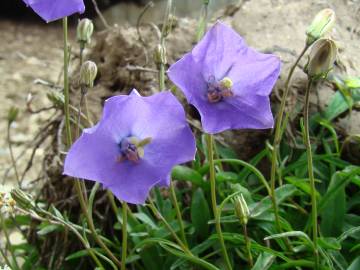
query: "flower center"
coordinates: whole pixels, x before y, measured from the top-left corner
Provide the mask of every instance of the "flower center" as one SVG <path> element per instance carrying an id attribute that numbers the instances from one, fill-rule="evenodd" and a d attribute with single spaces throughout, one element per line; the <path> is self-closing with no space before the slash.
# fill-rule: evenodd
<path id="1" fill-rule="evenodd" d="M 120 147 L 120 154 L 117 159 L 118 162 L 122 162 L 126 160 L 130 161 L 134 163 L 139 163 L 140 159 L 144 157 L 144 147 L 151 142 L 152 139 L 149 137 L 142 140 L 140 140 L 136 137 L 132 136 L 131 137 L 127 137 L 122 140 L 119 145 Z"/>
<path id="2" fill-rule="evenodd" d="M 216 81 L 214 76 L 211 76 L 208 82 L 207 97 L 208 101 L 211 103 L 216 103 L 224 99 L 225 98 L 234 96 L 234 93 L 232 89 L 233 84 L 232 80 L 228 77 L 224 77 L 221 81 Z"/>

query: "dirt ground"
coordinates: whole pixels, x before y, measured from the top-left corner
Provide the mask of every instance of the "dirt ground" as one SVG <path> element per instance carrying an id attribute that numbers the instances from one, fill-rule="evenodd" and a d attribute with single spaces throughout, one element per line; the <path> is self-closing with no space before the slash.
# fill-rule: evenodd
<path id="1" fill-rule="evenodd" d="M 40 24 L 22 23 L 6 20 L 0 20 L 0 98 L 1 102 L 0 113 L 1 120 L 0 125 L 1 136 L 0 145 L 0 172 L 2 176 L 2 182 L 12 185 L 14 181 L 14 171 L 9 169 L 11 164 L 6 136 L 7 123 L 5 119 L 10 106 L 17 106 L 20 110 L 19 118 L 11 127 L 12 141 L 18 162 L 20 174 L 25 168 L 34 146 L 33 138 L 53 111 L 47 111 L 37 114 L 31 114 L 26 109 L 26 100 L 30 92 L 34 97 L 32 104 L 34 110 L 49 106 L 46 96 L 50 88 L 45 83 L 61 85 L 62 53 L 62 37 L 60 25 L 54 24 Z M 308 24 L 316 13 L 323 8 L 330 7 L 334 9 L 337 14 L 337 22 L 332 35 L 339 45 L 339 57 L 349 75 L 360 75 L 359 43 L 360 33 L 360 1 L 332 0 L 327 1 L 273 0 L 252 0 L 243 2 L 238 8 L 232 8 L 216 12 L 214 18 L 218 17 L 233 26 L 246 40 L 249 45 L 263 51 L 271 52 L 280 56 L 283 63 L 283 71 L 275 92 L 281 89 L 285 75 L 290 63 L 294 61 L 296 55 L 302 48 L 305 38 L 304 32 Z M 112 59 L 111 65 L 100 64 L 101 76 L 97 86 L 98 92 L 94 91 L 90 97 L 91 102 L 100 107 L 102 99 L 107 95 L 121 93 L 128 84 L 121 84 L 121 79 L 116 83 L 105 80 L 113 76 L 115 71 L 121 75 L 121 69 L 128 65 L 127 60 L 118 63 Z M 175 37 L 169 37 L 169 51 L 173 52 L 169 58 L 170 64 L 183 53 L 190 49 L 194 41 L 194 29 L 190 29 L 185 32 L 177 32 Z M 115 51 L 124 47 L 111 47 L 111 35 L 103 32 L 95 37 L 97 51 L 88 53 L 98 59 L 102 59 L 108 47 Z M 41 162 L 45 144 L 36 152 L 33 168 L 25 175 L 25 182 L 29 183 L 37 179 L 41 166 Z M 305 81 L 305 76 L 299 68 L 295 75 L 291 102 L 296 103 L 302 97 L 298 93 Z M 348 127 L 347 133 L 360 133 L 360 112 L 354 112 L 352 124 Z M 319 93 L 323 106 L 333 93 L 333 89 L 328 86 L 324 86 Z M 131 79 L 130 83 L 149 76 L 150 89 L 154 84 L 154 74 L 140 74 Z M 180 29 L 186 29 L 187 26 L 194 25 L 194 21 L 182 20 Z M 227 134 L 227 138 L 241 147 L 244 142 L 242 138 L 240 146 L 237 142 L 237 137 L 232 134 Z M 136 31 L 132 28 L 126 28 L 135 36 Z M 69 34 L 74 39 L 74 30 Z M 112 64 L 115 70 L 110 70 Z M 114 32 L 121 31 L 115 28 Z M 100 42 L 104 47 L 99 47 Z M 123 54 L 117 53 L 118 57 Z M 128 49 L 132 50 L 131 45 Z"/>

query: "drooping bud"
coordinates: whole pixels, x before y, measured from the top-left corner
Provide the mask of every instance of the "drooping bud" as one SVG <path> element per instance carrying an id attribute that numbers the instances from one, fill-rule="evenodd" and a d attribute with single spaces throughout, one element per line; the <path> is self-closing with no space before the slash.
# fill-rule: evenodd
<path id="1" fill-rule="evenodd" d="M 8 125 L 11 125 L 16 119 L 18 115 L 19 111 L 19 109 L 15 107 L 11 107 L 9 110 L 7 119 L 8 121 Z"/>
<path id="2" fill-rule="evenodd" d="M 316 41 L 312 47 L 309 56 L 307 65 L 305 67 L 305 71 L 308 75 L 310 77 L 314 79 L 326 77 L 327 73 L 331 70 L 336 59 L 337 53 L 337 49 L 336 45 L 334 41 L 330 39 L 321 39 Z"/>
<path id="3" fill-rule="evenodd" d="M 89 87 L 93 87 L 95 79 L 97 75 L 97 65 L 93 62 L 91 61 L 87 61 L 83 63 L 80 70 L 80 83 L 82 86 Z"/>
<path id="4" fill-rule="evenodd" d="M 92 34 L 93 34 L 94 26 L 91 20 L 86 18 L 80 20 L 77 27 L 77 39 L 79 43 L 84 45 L 90 43 Z"/>
<path id="5" fill-rule="evenodd" d="M 246 225 L 250 216 L 250 212 L 248 208 L 247 204 L 242 194 L 240 194 L 233 199 L 234 207 L 235 205 L 235 213 L 236 215 L 239 219 L 241 223 L 241 224 Z"/>
<path id="6" fill-rule="evenodd" d="M 306 32 L 307 37 L 306 44 L 309 45 L 313 44 L 314 42 L 322 37 L 327 33 L 331 31 L 335 22 L 335 12 L 331 9 L 327 8 L 322 10 L 317 14 L 312 22 L 308 28 Z"/>
<path id="7" fill-rule="evenodd" d="M 160 64 L 166 64 L 167 62 L 166 53 L 166 49 L 161 44 L 157 44 L 159 45 L 155 48 L 154 56 L 154 60 L 155 64 L 159 65 Z"/>

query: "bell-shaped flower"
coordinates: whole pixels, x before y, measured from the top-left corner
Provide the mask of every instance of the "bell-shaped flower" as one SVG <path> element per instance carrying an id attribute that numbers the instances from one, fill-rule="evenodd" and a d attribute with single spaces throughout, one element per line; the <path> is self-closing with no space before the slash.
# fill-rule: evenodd
<path id="1" fill-rule="evenodd" d="M 170 67 L 168 74 L 173 83 L 183 91 L 189 103 L 195 106 L 200 114 L 204 131 L 211 134 L 230 129 L 265 129 L 273 127 L 273 118 L 270 106 L 269 96 L 280 73 L 280 60 L 275 55 L 259 53 L 246 45 L 244 41 L 234 30 L 218 21 L 206 34 L 202 40 L 191 51 Z"/>
<path id="2" fill-rule="evenodd" d="M 105 102 L 103 115 L 99 123 L 93 127 L 85 130 L 81 136 L 71 147 L 65 160 L 64 169 L 64 174 L 74 177 L 96 181 L 102 183 L 104 187 L 110 189 L 118 199 L 131 203 L 137 204 L 144 203 L 151 188 L 156 185 L 162 186 L 169 184 L 171 170 L 175 165 L 193 160 L 196 150 L 194 137 L 186 121 L 184 109 L 177 99 L 168 91 L 144 98 L 134 89 L 131 94 L 112 97 Z"/>
<path id="3" fill-rule="evenodd" d="M 41 18 L 47 22 L 54 21 L 71 15 L 75 13 L 83 13 L 85 10 L 84 0 L 23 0 L 27 6 L 30 6 Z"/>

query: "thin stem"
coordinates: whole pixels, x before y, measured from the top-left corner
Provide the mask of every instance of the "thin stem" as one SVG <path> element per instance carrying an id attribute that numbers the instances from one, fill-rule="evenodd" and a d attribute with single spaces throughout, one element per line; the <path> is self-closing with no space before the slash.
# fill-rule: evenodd
<path id="1" fill-rule="evenodd" d="M 283 125 L 283 119 L 287 97 L 289 92 L 289 88 L 291 79 L 295 69 L 297 66 L 300 60 L 310 46 L 306 45 L 301 52 L 293 65 L 289 71 L 287 79 L 285 83 L 285 90 L 281 99 L 280 108 L 277 114 L 275 131 L 274 140 L 272 151 L 271 170 L 270 184 L 271 186 L 271 198 L 274 212 L 275 220 L 275 225 L 278 232 L 281 233 L 282 231 L 280 223 L 279 210 L 277 204 L 275 193 L 276 183 L 276 174 L 278 167 L 279 160 L 277 160 L 279 153 L 279 147 L 281 140 L 282 134 L 281 129 Z M 285 241 L 289 249 L 291 249 L 288 240 Z"/>
<path id="2" fill-rule="evenodd" d="M 70 122 L 69 98 L 69 84 L 68 71 L 69 61 L 68 40 L 68 28 L 67 17 L 63 17 L 63 26 L 64 50 L 64 69 L 63 73 L 64 79 L 64 103 L 65 123 L 67 146 L 69 147 L 72 143 L 71 129 Z"/>
<path id="3" fill-rule="evenodd" d="M 216 199 L 216 192 L 215 171 L 215 166 L 213 156 L 213 136 L 209 134 L 206 134 L 206 139 L 208 151 L 209 164 L 210 168 L 210 181 L 211 195 L 212 207 L 215 220 L 216 229 L 220 243 L 223 257 L 225 261 L 227 270 L 232 270 L 232 268 L 227 252 L 225 245 L 224 240 L 222 233 L 220 219 L 219 211 L 218 211 Z"/>
<path id="4" fill-rule="evenodd" d="M 91 214 L 89 214 L 85 200 L 83 196 L 82 190 L 81 186 L 80 181 L 76 180 L 75 185 L 76 191 L 78 195 L 81 207 L 86 219 L 91 233 L 95 240 L 99 245 L 107 254 L 111 259 L 114 262 L 120 267 L 121 267 L 121 263 L 116 257 L 110 250 L 98 235 L 95 228 Z"/>
<path id="5" fill-rule="evenodd" d="M 310 184 L 311 201 L 312 209 L 312 219 L 313 239 L 314 247 L 315 265 L 315 269 L 319 269 L 319 259 L 318 246 L 317 239 L 318 235 L 317 226 L 318 228 L 317 219 L 317 211 L 316 190 L 315 181 L 313 169 L 313 160 L 311 146 L 309 131 L 309 100 L 311 87 L 313 82 L 310 77 L 307 87 L 305 96 L 304 115 L 304 140 L 306 148 L 308 168 L 308 172 Z"/>
<path id="6" fill-rule="evenodd" d="M 127 209 L 128 207 L 126 202 L 123 202 L 122 205 L 122 251 L 121 266 L 121 270 L 126 270 L 126 266 L 127 248 Z"/>
<path id="7" fill-rule="evenodd" d="M 79 43 L 79 50 L 80 48 L 79 55 L 80 67 L 80 69 L 83 63 L 83 54 L 85 47 L 85 42 L 81 41 Z"/>
<path id="8" fill-rule="evenodd" d="M 7 256 L 1 248 L 0 249 L 0 253 L 2 256 L 5 262 L 8 266 L 11 266 L 11 262 L 9 260 Z"/>
<path id="9" fill-rule="evenodd" d="M 161 91 L 165 90 L 165 65 L 162 61 L 159 65 L 159 90 Z"/>
<path id="10" fill-rule="evenodd" d="M 193 255 L 191 251 L 188 249 L 177 235 L 170 225 L 157 209 L 149 196 L 149 202 L 148 206 L 152 211 L 156 217 L 160 219 L 163 222 L 170 233 L 176 241 L 183 251 L 183 252 L 189 256 L 187 259 L 190 261 L 202 266 L 203 267 L 210 270 L 219 270 L 218 268 L 207 262 Z"/>
<path id="11" fill-rule="evenodd" d="M 16 257 L 14 253 L 12 245 L 10 241 L 10 239 L 7 228 L 5 220 L 1 212 L 0 211 L 1 226 L 4 233 L 5 237 L 7 243 L 5 244 L 9 246 L 9 250 L 16 269 L 20 270 L 20 268 L 17 262 Z M 8 266 L 11 266 L 12 268 L 12 264 Z"/>
<path id="12" fill-rule="evenodd" d="M 247 253 L 249 265 L 251 267 L 253 267 L 253 260 L 251 252 L 251 243 L 249 237 L 248 238 L 247 225 L 245 224 L 243 224 L 243 230 L 246 246 Z"/>
<path id="13" fill-rule="evenodd" d="M 16 162 L 13 151 L 11 139 L 11 126 L 12 125 L 8 124 L 7 129 L 7 138 L 9 149 L 11 159 L 15 174 L 18 185 L 20 186 L 20 180 L 17 168 Z"/>
<path id="14" fill-rule="evenodd" d="M 179 224 L 180 228 L 180 232 L 182 240 L 186 246 L 188 246 L 185 233 L 184 226 L 180 209 L 177 199 L 175 190 L 173 182 L 171 180 L 170 185 L 170 190 L 171 198 L 175 208 L 177 217 Z"/>
<path id="15" fill-rule="evenodd" d="M 192 255 L 191 251 L 190 251 L 177 235 L 176 233 L 170 225 L 158 210 L 151 199 L 150 197 L 148 200 L 149 201 L 149 205 L 148 205 L 153 212 L 155 216 L 159 218 L 164 224 L 170 233 L 178 244 L 186 254 L 191 255 Z"/>
<path id="16" fill-rule="evenodd" d="M 69 88 L 68 67 L 69 63 L 68 40 L 68 30 L 67 17 L 63 18 L 64 54 L 64 95 L 65 103 L 64 101 L 65 123 L 66 136 L 67 142 L 67 146 L 70 147 L 72 143 L 71 129 L 70 124 L 69 97 Z M 81 184 L 79 180 L 75 180 L 74 183 L 75 187 L 79 200 L 82 210 L 85 216 L 90 230 L 95 240 L 100 246 L 117 265 L 121 268 L 121 263 L 109 249 L 97 234 L 94 224 L 93 225 L 92 215 L 89 214 L 87 204 L 84 197 L 82 190 Z"/>

